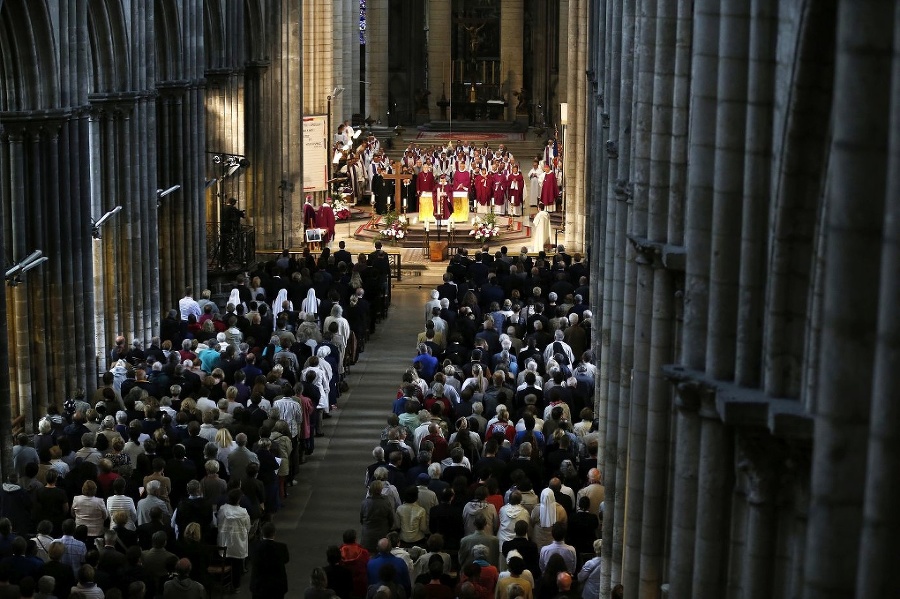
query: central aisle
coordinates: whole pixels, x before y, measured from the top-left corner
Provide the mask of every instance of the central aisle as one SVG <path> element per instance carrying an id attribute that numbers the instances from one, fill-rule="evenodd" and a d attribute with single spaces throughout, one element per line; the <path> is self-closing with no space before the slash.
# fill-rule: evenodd
<path id="1" fill-rule="evenodd" d="M 288 544 L 291 560 L 288 567 L 289 593 L 297 597 L 309 584 L 309 574 L 313 567 L 326 565 L 325 552 L 329 545 L 340 545 L 343 531 L 348 528 L 359 530 L 359 508 L 364 495 L 364 469 L 373 462 L 372 449 L 377 445 L 405 368 L 409 366 L 415 354 L 416 335 L 424 329 L 423 307 L 429 296 L 430 288 L 395 287 L 389 317 L 378 325 L 358 363 L 352 367 L 349 377 L 350 391 L 341 398 L 339 409 L 332 418 L 325 421 L 325 437 L 316 439 L 316 451 L 301 469 L 298 486 L 291 487 L 288 503 L 276 517 L 279 540 Z"/>

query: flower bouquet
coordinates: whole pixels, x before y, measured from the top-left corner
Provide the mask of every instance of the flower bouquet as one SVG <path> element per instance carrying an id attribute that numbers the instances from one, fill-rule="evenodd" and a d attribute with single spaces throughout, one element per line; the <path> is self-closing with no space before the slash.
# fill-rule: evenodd
<path id="1" fill-rule="evenodd" d="M 408 223 L 406 217 L 397 215 L 395 211 L 389 211 L 384 218 L 385 228 L 380 231 L 381 236 L 395 242 L 405 238 L 407 233 Z"/>
<path id="2" fill-rule="evenodd" d="M 496 214 L 490 213 L 476 218 L 473 223 L 473 227 L 468 235 L 475 237 L 473 238 L 477 241 L 482 242 L 498 235 L 499 231 L 496 221 Z"/>
<path id="3" fill-rule="evenodd" d="M 335 214 L 335 218 L 338 220 L 346 220 L 350 218 L 351 213 L 350 208 L 346 201 L 346 196 L 342 195 L 342 196 L 333 200 L 333 210 Z"/>

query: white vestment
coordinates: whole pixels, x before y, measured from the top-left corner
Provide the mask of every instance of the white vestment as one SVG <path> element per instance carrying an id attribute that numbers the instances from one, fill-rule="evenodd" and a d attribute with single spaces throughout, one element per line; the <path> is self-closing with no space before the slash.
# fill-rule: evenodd
<path id="1" fill-rule="evenodd" d="M 540 211 L 532 218 L 531 233 L 532 251 L 535 252 L 543 251 L 546 244 L 550 244 L 550 219 L 549 214 L 545 211 Z"/>

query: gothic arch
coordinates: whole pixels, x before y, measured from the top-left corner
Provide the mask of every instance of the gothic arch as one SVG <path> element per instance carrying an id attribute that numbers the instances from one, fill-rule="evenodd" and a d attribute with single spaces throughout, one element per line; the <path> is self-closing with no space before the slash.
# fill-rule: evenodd
<path id="1" fill-rule="evenodd" d="M 261 61 L 268 60 L 268 56 L 264 54 L 266 46 L 265 41 L 265 25 L 263 11 L 260 0 L 246 0 L 245 6 L 246 10 L 247 49 L 246 47 L 247 56 L 250 61 Z"/>
<path id="2" fill-rule="evenodd" d="M 205 64 L 207 69 L 223 68 L 225 64 L 224 23 L 222 6 L 220 0 L 204 0 L 204 47 L 206 58 Z"/>
<path id="3" fill-rule="evenodd" d="M 59 105 L 59 73 L 55 38 L 46 1 L 7 0 L 0 5 L 0 111 L 18 111 L 53 108 Z"/>
<path id="4" fill-rule="evenodd" d="M 797 59 L 794 66 L 781 139 L 775 141 L 775 148 L 780 147 L 778 177 L 771 215 L 771 240 L 769 256 L 770 282 L 767 301 L 768 311 L 765 355 L 771 356 L 770 363 L 765 364 L 766 391 L 776 396 L 797 397 L 801 395 L 803 357 L 806 352 L 809 302 L 813 287 L 816 234 L 827 177 L 828 153 L 831 146 L 829 121 L 832 111 L 833 91 L 830 83 L 833 79 L 835 38 L 822 35 L 822 31 L 836 31 L 836 6 L 834 2 L 805 3 L 803 16 L 796 32 Z"/>
<path id="5" fill-rule="evenodd" d="M 88 26 L 93 72 L 93 80 L 92 93 L 104 93 L 122 91 L 130 89 L 129 80 L 130 51 L 124 13 L 122 7 L 121 0 L 91 0 L 88 5 Z"/>
<path id="6" fill-rule="evenodd" d="M 156 52 L 157 74 L 158 81 L 170 81 L 185 78 L 181 71 L 186 60 L 182 43 L 181 23 L 179 16 L 179 9 L 174 0 L 156 0 L 154 14 L 156 22 L 155 32 L 156 42 Z"/>

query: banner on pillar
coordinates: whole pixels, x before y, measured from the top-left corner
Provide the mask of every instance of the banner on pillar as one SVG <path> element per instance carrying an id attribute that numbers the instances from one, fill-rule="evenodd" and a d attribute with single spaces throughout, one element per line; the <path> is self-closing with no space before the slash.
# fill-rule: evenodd
<path id="1" fill-rule="evenodd" d="M 312 115 L 303 117 L 303 188 L 304 192 L 327 190 L 327 163 L 328 159 L 327 130 L 327 115 Z"/>

